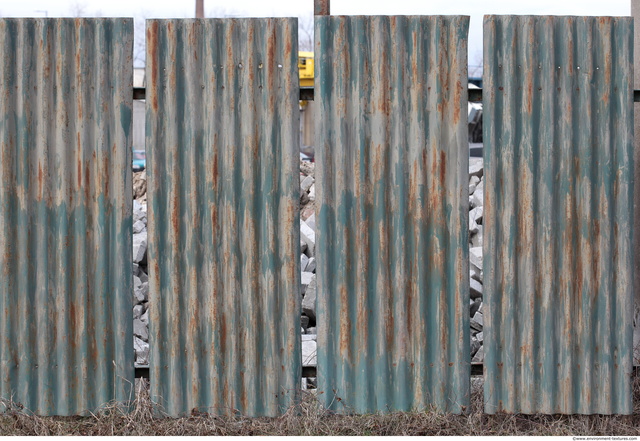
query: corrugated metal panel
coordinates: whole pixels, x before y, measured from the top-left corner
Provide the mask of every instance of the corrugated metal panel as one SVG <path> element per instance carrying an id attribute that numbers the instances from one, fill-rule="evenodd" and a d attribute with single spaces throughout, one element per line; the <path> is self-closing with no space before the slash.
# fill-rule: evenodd
<path id="1" fill-rule="evenodd" d="M 318 387 L 325 405 L 340 411 L 368 412 L 419 409 L 432 405 L 443 411 L 461 413 L 469 403 L 470 372 L 469 343 L 468 185 L 467 100 L 467 47 L 468 17 L 316 17 L 316 100 L 318 111 L 316 126 L 318 229 L 317 239 L 318 277 Z"/>
<path id="2" fill-rule="evenodd" d="M 263 19 L 149 20 L 147 24 L 147 137 L 150 216 L 151 368 L 152 397 L 171 415 L 189 414 L 193 409 L 219 414 L 237 412 L 250 416 L 275 416 L 293 403 L 301 376 L 299 232 L 299 125 L 297 47 L 297 18 Z"/>
<path id="3" fill-rule="evenodd" d="M 632 266 L 633 100 L 632 95 L 633 25 L 632 18 L 489 16 L 484 21 L 484 150 L 485 190 L 484 217 L 485 331 L 485 410 L 489 412 L 612 414 L 631 414 L 632 324 L 633 300 Z"/>
<path id="4" fill-rule="evenodd" d="M 132 336 L 132 268 L 132 250 L 131 131 L 133 23 L 131 19 L 0 19 L 0 90 L 2 94 L 0 126 L 0 257 L 2 264 L 0 283 L 0 394 L 3 399 L 12 399 L 39 415 L 71 415 L 93 410 L 113 399 L 120 401 L 130 400 L 134 378 Z"/>

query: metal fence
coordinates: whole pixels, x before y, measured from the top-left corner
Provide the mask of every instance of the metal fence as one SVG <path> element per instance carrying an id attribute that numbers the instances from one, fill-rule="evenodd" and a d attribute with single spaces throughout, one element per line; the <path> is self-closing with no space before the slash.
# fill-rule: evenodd
<path id="1" fill-rule="evenodd" d="M 3 97 L 0 103 L 0 263 L 0 398 L 12 400 L 39 414 L 71 415 L 89 412 L 112 400 L 125 401 L 131 398 L 134 378 L 132 339 L 132 235 L 132 184 L 130 142 L 132 98 L 132 69 L 133 19 L 0 19 L 0 88 Z"/>
<path id="2" fill-rule="evenodd" d="M 315 31 L 317 42 L 315 99 L 318 104 L 316 123 L 318 230 L 318 390 L 325 405 L 340 411 L 369 412 L 420 409 L 433 405 L 439 410 L 460 413 L 470 404 L 469 315 L 467 98 L 466 94 L 468 17 L 327 17 L 317 17 Z"/>
<path id="3" fill-rule="evenodd" d="M 488 16 L 484 22 L 484 85 L 485 231 L 484 254 L 485 288 L 485 411 L 602 414 L 633 412 L 631 391 L 633 290 L 632 278 L 633 142 L 633 20 L 627 18 Z"/>
<path id="4" fill-rule="evenodd" d="M 371 412 L 428 408 L 461 414 L 469 407 L 469 331 L 467 82 L 467 17 L 317 17 L 316 94 L 317 105 L 319 396 L 326 406 L 339 411 Z M 194 412 L 275 416 L 297 402 L 300 375 L 299 128 L 296 19 L 150 20 L 147 24 L 146 142 L 148 151 L 151 374 L 151 395 L 170 416 Z M 486 412 L 631 413 L 632 209 L 632 23 L 626 18 L 487 17 L 485 21 L 485 294 Z M 0 24 L 2 115 L 0 119 L 0 398 L 12 399 L 40 415 L 80 415 L 112 400 L 127 402 L 133 382 L 131 224 L 132 19 L 1 19 Z"/>
<path id="5" fill-rule="evenodd" d="M 147 20 L 147 130 L 150 219 L 150 289 L 153 294 L 149 333 L 153 342 L 150 364 L 151 396 L 171 415 L 189 414 L 193 409 L 220 414 L 239 413 L 255 416 L 275 416 L 294 403 L 301 373 L 299 226 L 299 131 L 297 45 L 297 19 Z"/>

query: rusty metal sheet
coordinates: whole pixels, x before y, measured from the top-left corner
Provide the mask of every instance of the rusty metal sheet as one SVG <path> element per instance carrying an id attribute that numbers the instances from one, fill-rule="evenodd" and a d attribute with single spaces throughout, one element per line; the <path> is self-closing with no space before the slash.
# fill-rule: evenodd
<path id="1" fill-rule="evenodd" d="M 486 16 L 484 20 L 484 154 L 485 190 L 484 213 L 484 285 L 485 409 L 488 414 L 497 412 L 587 414 L 629 414 L 633 411 L 631 390 L 633 287 L 632 215 L 633 205 L 633 22 L 631 18 L 594 17 Z"/>
<path id="2" fill-rule="evenodd" d="M 2 95 L 0 125 L 0 259 L 2 270 L 0 281 L 0 398 L 22 404 L 25 409 L 40 415 L 63 415 L 86 414 L 113 400 L 124 401 L 131 399 L 134 377 L 132 335 L 132 236 L 131 145 L 133 20 L 119 19 L 0 19 L 0 91 Z M 7 409 L 0 403 L 0 412 Z"/>
<path id="3" fill-rule="evenodd" d="M 197 411 L 218 414 L 238 413 L 249 416 L 275 416 L 293 404 L 301 379 L 299 225 L 299 127 L 297 47 L 297 19 L 291 18 L 255 19 L 147 20 L 147 154 L 149 201 L 149 254 L 151 310 L 150 325 L 151 351 L 150 370 L 152 398 L 170 415 L 182 415 Z"/>
<path id="4" fill-rule="evenodd" d="M 318 375 L 319 396 L 326 406 L 337 411 L 359 413 L 434 408 L 441 411 L 462 413 L 470 403 L 468 217 L 467 66 L 468 17 L 450 16 L 340 17 L 316 17 L 316 137 L 317 172 Z"/>

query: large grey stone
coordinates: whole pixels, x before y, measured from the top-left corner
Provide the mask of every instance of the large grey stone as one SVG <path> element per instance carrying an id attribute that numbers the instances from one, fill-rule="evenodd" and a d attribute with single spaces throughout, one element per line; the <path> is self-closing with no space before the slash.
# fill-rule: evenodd
<path id="1" fill-rule="evenodd" d="M 138 276 L 134 276 L 133 279 L 133 289 L 134 287 L 133 295 L 133 299 L 134 305 L 141 303 L 141 300 L 138 300 L 138 294 L 141 289 L 142 282 Z"/>
<path id="2" fill-rule="evenodd" d="M 482 225 L 483 215 L 483 208 L 482 206 L 478 206 L 470 211 L 470 218 L 474 219 L 478 225 Z"/>
<path id="3" fill-rule="evenodd" d="M 483 296 L 483 285 L 479 282 L 472 278 L 471 280 L 470 278 L 470 294 L 471 298 L 475 300 L 475 299 L 480 298 Z"/>
<path id="4" fill-rule="evenodd" d="M 473 357 L 475 355 L 482 345 L 481 344 L 477 339 L 473 338 L 471 340 L 471 357 Z"/>
<path id="5" fill-rule="evenodd" d="M 139 365 L 149 365 L 149 344 L 145 342 L 139 338 L 134 336 L 134 349 L 136 358 L 135 363 Z"/>
<path id="6" fill-rule="evenodd" d="M 471 247 L 479 247 L 481 248 L 483 244 L 483 227 L 482 225 L 478 225 L 478 230 L 471 238 Z"/>
<path id="7" fill-rule="evenodd" d="M 146 224 L 141 221 L 136 221 L 133 225 L 133 234 L 137 234 L 141 232 L 146 231 Z"/>
<path id="8" fill-rule="evenodd" d="M 475 220 L 471 215 L 472 212 L 470 212 L 469 215 L 469 232 L 471 235 L 475 235 L 479 230 L 478 225 Z"/>
<path id="9" fill-rule="evenodd" d="M 481 331 L 483 330 L 482 319 L 482 315 L 477 312 L 474 315 L 474 317 L 470 319 L 470 324 L 471 328 L 477 331 Z M 480 322 L 477 321 L 478 316 L 480 316 Z"/>
<path id="10" fill-rule="evenodd" d="M 469 175 L 472 176 L 482 177 L 483 175 L 483 159 L 481 158 L 469 158 Z"/>
<path id="11" fill-rule="evenodd" d="M 301 271 L 306 271 L 306 268 L 309 261 L 309 256 L 308 258 L 305 254 L 301 254 L 300 258 L 301 266 L 300 265 Z"/>
<path id="12" fill-rule="evenodd" d="M 479 270 L 483 270 L 482 261 L 483 257 L 482 252 L 482 247 L 473 247 L 469 249 L 470 261 L 471 264 L 476 266 Z"/>
<path id="13" fill-rule="evenodd" d="M 139 221 L 145 224 L 146 226 L 147 222 L 147 208 L 146 204 L 141 204 L 134 200 L 133 203 L 133 222 L 135 223 Z"/>
<path id="14" fill-rule="evenodd" d="M 148 282 L 140 282 L 139 286 L 136 282 L 136 279 L 141 280 L 136 276 L 134 279 L 134 292 L 136 303 L 137 304 L 148 301 L 149 286 Z"/>
<path id="15" fill-rule="evenodd" d="M 316 220 L 315 213 L 313 213 L 305 220 L 306 224 L 315 232 L 316 232 Z"/>
<path id="16" fill-rule="evenodd" d="M 474 317 L 471 319 L 480 325 L 481 326 L 483 326 L 483 316 L 481 311 L 479 307 L 479 311 L 474 314 Z"/>
<path id="17" fill-rule="evenodd" d="M 302 272 L 301 275 L 301 294 L 305 295 L 306 291 L 308 290 L 308 286 L 315 277 L 316 276 L 312 273 L 308 272 Z"/>
<path id="18" fill-rule="evenodd" d="M 148 332 L 148 326 L 142 322 L 139 318 L 135 318 L 133 322 L 133 327 L 134 335 L 146 342 L 148 342 L 149 337 Z"/>
<path id="19" fill-rule="evenodd" d="M 480 178 L 476 176 L 471 176 L 469 180 L 469 195 L 472 195 L 475 191 L 477 185 L 480 181 Z"/>
<path id="20" fill-rule="evenodd" d="M 306 243 L 307 246 L 308 256 L 314 256 L 315 250 L 315 232 L 305 222 L 301 220 L 300 223 L 300 236 L 302 241 Z"/>
<path id="21" fill-rule="evenodd" d="M 300 204 L 303 206 L 309 203 L 309 198 L 307 192 L 301 189 L 300 192 Z"/>
<path id="22" fill-rule="evenodd" d="M 482 280 L 482 274 L 481 270 L 480 270 L 472 264 L 470 264 L 470 278 L 481 282 Z"/>
<path id="23" fill-rule="evenodd" d="M 309 200 L 313 202 L 314 202 L 316 198 L 315 185 L 315 184 L 311 186 L 309 190 Z"/>
<path id="24" fill-rule="evenodd" d="M 133 235 L 133 262 L 137 263 L 144 262 L 146 257 L 147 243 L 147 232 L 145 231 Z"/>
<path id="25" fill-rule="evenodd" d="M 316 277 L 314 273 L 312 278 L 306 290 L 305 295 L 302 301 L 302 310 L 303 314 L 307 315 L 311 320 L 315 321 L 316 317 Z"/>
<path id="26" fill-rule="evenodd" d="M 484 355 L 483 346 L 481 346 L 473 357 L 472 362 L 477 363 L 482 363 L 484 359 Z"/>
<path id="27" fill-rule="evenodd" d="M 317 345 L 316 341 L 311 340 L 302 341 L 302 365 L 306 367 L 307 366 L 317 366 Z"/>
<path id="28" fill-rule="evenodd" d="M 134 319 L 139 319 L 142 315 L 144 313 L 145 309 L 143 305 L 135 305 L 133 309 L 133 315 Z"/>
<path id="29" fill-rule="evenodd" d="M 481 299 L 477 299 L 474 301 L 470 301 L 470 317 L 473 317 L 478 310 L 482 302 Z"/>
<path id="30" fill-rule="evenodd" d="M 483 183 L 481 182 L 476 188 L 473 194 L 469 197 L 469 201 L 470 209 L 483 206 L 483 189 L 479 186 Z"/>
<path id="31" fill-rule="evenodd" d="M 302 191 L 307 192 L 308 192 L 310 188 L 314 183 L 315 182 L 313 177 L 311 176 L 306 176 L 302 181 L 300 185 Z"/>
<path id="32" fill-rule="evenodd" d="M 148 326 L 149 322 L 149 312 L 148 308 L 147 308 L 143 315 L 142 315 L 140 319 L 144 324 Z"/>
<path id="33" fill-rule="evenodd" d="M 308 261 L 305 270 L 307 272 L 315 273 L 316 269 L 316 261 L 315 257 L 311 257 Z"/>

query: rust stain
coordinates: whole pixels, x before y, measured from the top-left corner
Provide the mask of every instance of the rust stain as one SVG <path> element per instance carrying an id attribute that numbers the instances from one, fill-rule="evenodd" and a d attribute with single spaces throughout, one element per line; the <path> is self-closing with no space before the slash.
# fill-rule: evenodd
<path id="1" fill-rule="evenodd" d="M 42 200 L 43 198 L 43 185 L 44 187 L 43 180 L 44 180 L 43 173 L 42 164 L 38 162 L 38 190 L 37 197 L 38 201 Z"/>
<path id="2" fill-rule="evenodd" d="M 222 362 L 224 366 L 226 358 L 226 352 L 227 350 L 226 345 L 228 336 L 226 316 L 223 312 L 220 318 L 220 343 L 219 341 L 220 349 L 220 353 L 222 357 Z"/>
<path id="3" fill-rule="evenodd" d="M 158 109 L 157 89 L 158 85 L 158 65 L 160 61 L 158 52 L 159 48 L 158 43 L 158 21 L 150 21 L 150 25 L 147 29 L 147 42 L 149 54 L 149 58 L 148 62 L 151 68 L 151 81 L 148 88 L 150 93 L 152 108 L 157 113 Z"/>
<path id="4" fill-rule="evenodd" d="M 446 188 L 446 154 L 444 150 L 440 150 L 440 158 L 439 165 L 440 169 L 439 173 L 439 177 L 441 188 L 444 189 Z"/>
<path id="5" fill-rule="evenodd" d="M 91 185 L 90 174 L 89 161 L 85 161 L 85 171 L 84 175 L 85 183 L 84 187 L 85 197 L 85 201 L 89 201 L 90 199 L 90 191 Z M 93 163 L 95 163 L 96 159 L 96 155 L 95 150 L 92 155 Z"/>
<path id="6" fill-rule="evenodd" d="M 350 341 L 349 337 L 351 333 L 351 327 L 350 322 L 348 319 L 348 311 L 346 305 L 348 305 L 348 294 L 345 286 L 343 284 L 340 288 L 340 302 L 343 306 L 340 310 L 340 322 L 345 325 L 343 329 L 340 330 L 339 345 L 339 350 L 341 355 L 345 360 L 349 358 L 351 354 L 350 347 Z"/>
<path id="7" fill-rule="evenodd" d="M 105 197 L 109 199 L 111 192 L 111 187 L 110 182 L 111 174 L 109 164 L 110 166 L 110 160 L 109 155 L 104 155 L 102 162 L 102 173 L 104 177 L 105 182 L 104 183 L 104 189 L 103 187 Z M 114 150 L 116 145 L 114 142 Z"/>
<path id="8" fill-rule="evenodd" d="M 78 157 L 77 164 L 77 183 L 78 187 L 82 187 L 82 162 L 80 158 L 81 157 Z M 78 152 L 81 152 L 81 147 L 80 134 L 78 131 L 77 136 L 77 142 Z"/>
<path id="9" fill-rule="evenodd" d="M 172 232 L 176 241 L 179 236 L 180 231 L 179 218 L 180 202 L 178 193 L 174 193 L 172 202 L 171 211 L 171 220 Z"/>
<path id="10" fill-rule="evenodd" d="M 454 101 L 456 110 L 460 110 L 461 96 L 463 90 L 464 90 L 460 80 L 459 79 L 456 83 L 454 95 Z M 453 115 L 453 124 L 456 125 L 459 123 L 460 117 L 460 111 L 455 111 Z"/>
<path id="11" fill-rule="evenodd" d="M 247 391 L 248 387 L 245 383 L 245 375 L 244 371 L 240 371 L 241 396 L 240 399 L 242 405 L 242 409 L 246 411 L 247 410 L 249 409 L 248 402 Z"/>

